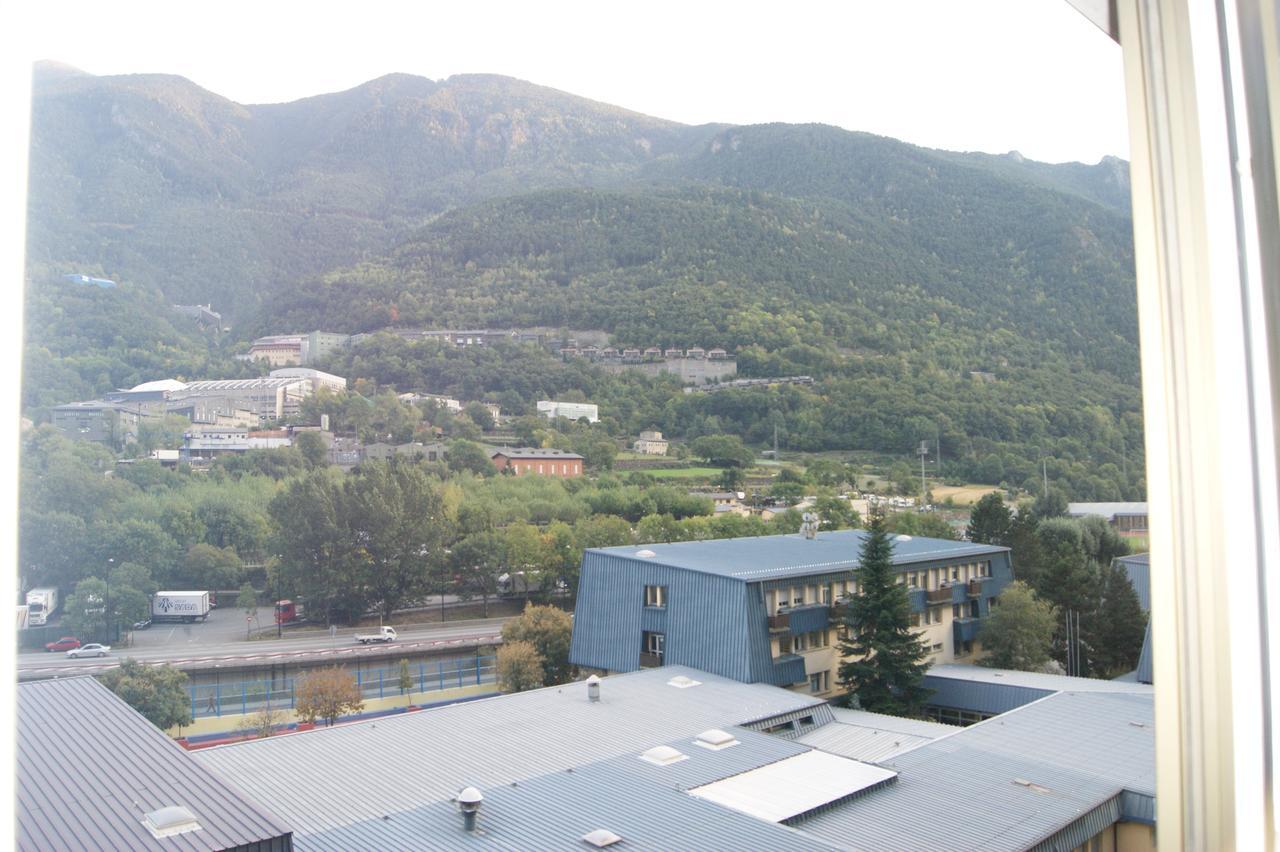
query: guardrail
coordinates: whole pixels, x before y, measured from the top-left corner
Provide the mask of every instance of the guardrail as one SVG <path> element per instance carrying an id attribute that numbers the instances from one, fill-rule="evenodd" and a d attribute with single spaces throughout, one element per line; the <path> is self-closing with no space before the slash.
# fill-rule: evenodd
<path id="1" fill-rule="evenodd" d="M 294 709 L 296 677 L 277 681 L 243 681 L 227 684 L 199 684 L 188 687 L 192 718 L 202 718 L 254 713 L 269 709 Z M 439 661 L 434 665 L 424 661 L 408 666 L 413 685 L 407 692 L 430 692 L 496 682 L 496 656 L 484 656 L 461 660 Z M 357 684 L 364 698 L 370 700 L 401 695 L 399 666 L 369 670 L 360 670 L 355 673 Z"/>

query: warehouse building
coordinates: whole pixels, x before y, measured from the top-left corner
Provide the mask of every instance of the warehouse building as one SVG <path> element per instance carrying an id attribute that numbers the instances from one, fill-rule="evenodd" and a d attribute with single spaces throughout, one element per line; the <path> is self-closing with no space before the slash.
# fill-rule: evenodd
<path id="1" fill-rule="evenodd" d="M 811 538 L 801 534 L 593 549 L 583 555 L 571 655 L 573 663 L 611 673 L 672 664 L 691 666 L 745 682 L 781 685 L 828 697 L 837 692 L 838 628 L 843 602 L 858 592 L 853 576 L 866 532 L 846 530 L 818 533 Z M 935 664 L 975 658 L 982 652 L 976 635 L 995 598 L 1013 578 L 1008 548 L 901 535 L 894 538 L 893 562 L 911 603 L 912 618 Z"/>

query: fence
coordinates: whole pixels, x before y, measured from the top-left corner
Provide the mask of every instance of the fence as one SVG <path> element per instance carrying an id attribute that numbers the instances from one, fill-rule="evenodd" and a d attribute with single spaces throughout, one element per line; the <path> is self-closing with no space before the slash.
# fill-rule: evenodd
<path id="1" fill-rule="evenodd" d="M 244 681 L 227 684 L 202 684 L 189 686 L 192 718 L 201 718 L 253 713 L 269 709 L 293 709 L 295 700 L 295 677 L 277 681 Z M 495 656 L 482 656 L 473 658 L 411 663 L 408 669 L 414 685 L 407 692 L 428 692 L 496 682 Z M 376 699 L 401 695 L 400 681 L 400 666 L 358 671 L 354 674 L 364 699 Z"/>

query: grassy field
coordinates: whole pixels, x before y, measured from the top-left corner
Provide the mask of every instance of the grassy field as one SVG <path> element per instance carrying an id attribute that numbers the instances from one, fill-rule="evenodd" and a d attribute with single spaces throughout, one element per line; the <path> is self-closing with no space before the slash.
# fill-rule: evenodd
<path id="1" fill-rule="evenodd" d="M 643 472 L 658 479 L 691 479 L 698 478 L 702 479 L 717 478 L 724 472 L 719 468 L 707 467 L 693 467 L 689 468 L 647 470 Z"/>
<path id="2" fill-rule="evenodd" d="M 983 485 L 949 486 L 944 485 L 933 485 L 931 489 L 935 502 L 943 502 L 950 498 L 956 505 L 972 505 L 988 493 L 1001 490 L 995 486 Z"/>

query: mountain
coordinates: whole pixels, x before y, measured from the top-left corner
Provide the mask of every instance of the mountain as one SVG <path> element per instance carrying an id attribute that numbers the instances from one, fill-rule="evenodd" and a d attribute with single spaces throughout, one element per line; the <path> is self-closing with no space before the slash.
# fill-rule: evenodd
<path id="1" fill-rule="evenodd" d="M 786 447 L 810 450 L 858 448 L 897 454 L 932 433 L 969 475 L 1022 477 L 1046 453 L 1061 460 L 1081 500 L 1141 495 L 1140 465 L 1124 453 L 1142 443 L 1131 225 L 1126 164 L 1109 158 L 1095 165 L 1034 163 L 1019 156 L 936 151 L 824 125 L 690 126 L 669 122 L 506 77 L 469 74 L 438 81 L 395 73 L 343 92 L 274 105 L 239 105 L 173 75 L 99 77 L 42 67 L 35 79 L 30 214 L 30 329 L 74 329 L 84 310 L 107 315 L 103 328 L 120 329 L 146 297 L 160 303 L 99 361 L 92 339 L 76 335 L 32 361 L 63 390 L 100 390 L 134 373 L 133 357 L 157 373 L 223 365 L 237 337 L 297 330 L 371 331 L 390 325 L 603 328 L 621 345 L 725 346 L 736 351 L 743 375 L 809 374 L 813 388 L 672 397 L 655 412 L 634 410 L 616 429 L 662 427 L 680 439 L 727 430 L 759 442 L 779 427 Z M 414 375 L 413 358 L 438 357 L 385 344 L 332 365 L 346 375 L 393 383 Z M 164 314 L 163 301 L 212 303 L 237 326 L 233 339 L 209 342 Z M 63 271 L 92 270 L 123 282 L 115 296 L 44 288 Z M 591 381 L 604 399 L 638 394 L 602 374 Z M 27 394 L 29 404 L 53 402 L 51 391 Z M 178 359 L 186 339 L 199 357 Z M 489 385 L 473 380 L 467 393 L 485 393 Z"/>
<path id="2" fill-rule="evenodd" d="M 43 264 L 94 262 L 117 275 L 160 287 L 176 301 L 214 301 L 238 318 L 253 313 L 260 293 L 387 249 L 439 212 L 471 201 L 544 187 L 604 185 L 624 178 L 645 163 L 686 151 L 709 132 L 656 119 L 509 78 L 470 74 L 439 82 L 397 73 L 346 91 L 279 105 L 242 106 L 170 75 L 74 76 L 43 64 L 36 70 L 33 97 L 29 257 Z"/>

